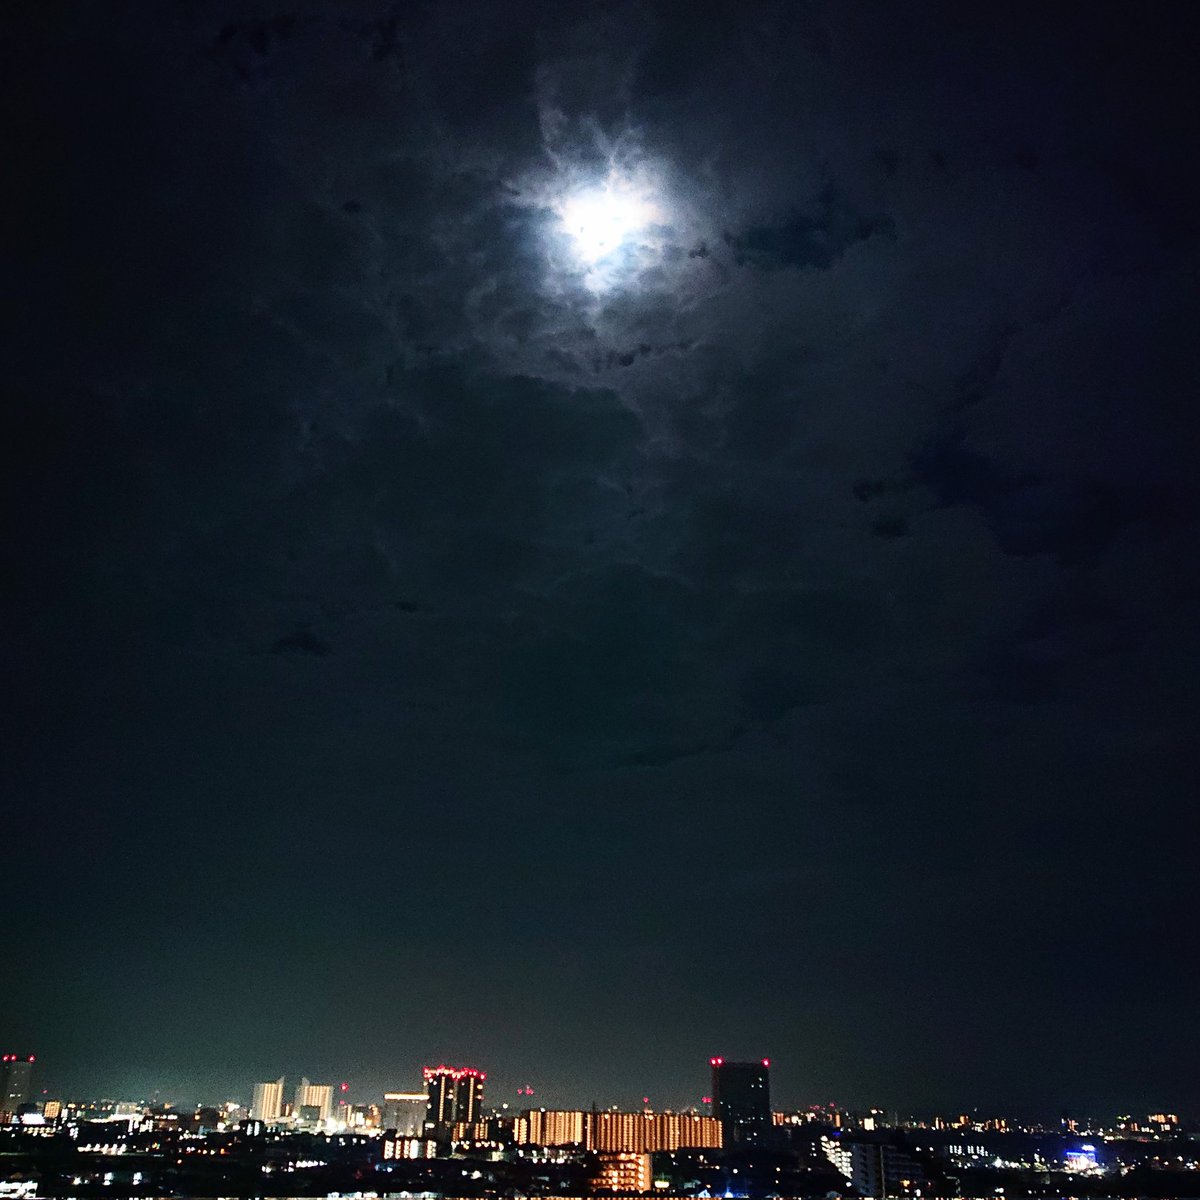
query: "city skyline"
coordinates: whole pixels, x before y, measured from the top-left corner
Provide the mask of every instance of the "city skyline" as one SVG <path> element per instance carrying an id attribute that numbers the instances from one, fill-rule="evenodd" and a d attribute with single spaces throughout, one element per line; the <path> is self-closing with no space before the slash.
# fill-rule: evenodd
<path id="1" fill-rule="evenodd" d="M 769 1060 L 741 1061 L 711 1056 L 710 1115 L 653 1111 L 646 1095 L 639 1110 L 517 1108 L 482 1110 L 483 1071 L 476 1067 L 425 1066 L 425 1093 L 387 1093 L 383 1104 L 350 1102 L 348 1082 L 338 1085 L 339 1104 L 331 1110 L 332 1085 L 300 1078 L 291 1103 L 282 1102 L 286 1078 L 256 1083 L 252 1111 L 234 1102 L 185 1110 L 158 1102 L 24 1103 L 0 1120 L 0 1147 L 10 1188 L 27 1195 L 32 1177 L 40 1195 L 80 1194 L 77 1189 L 130 1187 L 151 1196 L 167 1185 L 173 1195 L 328 1195 L 360 1190 L 447 1195 L 656 1195 L 768 1200 L 782 1196 L 912 1197 L 950 1195 L 993 1200 L 995 1196 L 1190 1197 L 1200 1165 L 1200 1121 L 1166 1111 L 1100 1123 L 1063 1114 L 1054 1125 L 964 1114 L 921 1121 L 874 1109 L 857 1113 L 819 1104 L 800 1112 L 775 1111 L 770 1101 Z M 4 1057 L 4 1095 L 27 1094 L 31 1061 Z M 530 1100 L 528 1084 L 517 1093 Z"/>
<path id="2" fill-rule="evenodd" d="M 487 1073 L 474 1068 L 424 1067 L 414 1073 L 422 1089 L 405 1091 L 391 1084 L 382 1085 L 330 1075 L 333 1082 L 312 1081 L 306 1074 L 294 1074 L 196 1095 L 183 1092 L 166 1095 L 158 1088 L 135 1095 L 135 1091 L 69 1093 L 39 1086 L 29 1095 L 33 1100 L 77 1103 L 83 1101 L 166 1103 L 176 1106 L 241 1104 L 249 1117 L 269 1123 L 286 1112 L 295 1113 L 300 1093 L 321 1093 L 327 1103 L 320 1103 L 322 1120 L 336 1118 L 336 1104 L 376 1104 L 383 1112 L 389 1102 L 419 1101 L 423 1119 L 434 1123 L 431 1095 L 443 1074 L 457 1082 L 465 1075 L 487 1079 Z M 930 1106 L 914 1105 L 900 1099 L 884 1103 L 880 1097 L 857 1101 L 812 1097 L 775 1103 L 768 1090 L 767 1114 L 802 1114 L 811 1120 L 823 1120 L 838 1112 L 856 1120 L 876 1114 L 886 1123 L 901 1121 L 945 1122 L 935 1128 L 952 1128 L 956 1122 L 982 1126 L 1011 1121 L 1073 1131 L 1091 1123 L 1102 1126 L 1126 1119 L 1149 1121 L 1173 1112 L 1172 1120 L 1200 1121 L 1200 1114 L 1163 1101 L 1122 1104 L 1108 1110 L 1089 1109 L 1066 1098 L 1030 1106 L 991 1106 L 965 1101 Z M 618 1099 L 582 1101 L 579 1092 L 550 1095 L 524 1084 L 479 1101 L 461 1118 L 450 1101 L 449 1115 L 442 1123 L 452 1125 L 487 1114 L 541 1111 L 564 1113 L 608 1112 L 710 1115 L 720 1120 L 720 1101 L 715 1079 L 722 1067 L 768 1069 L 771 1059 L 744 1062 L 710 1055 L 704 1094 L 694 1098 L 669 1098 L 659 1089 L 631 1088 Z M 734 1121 L 744 1120 L 743 1100 L 730 1112 Z M 267 1105 L 266 1113 L 257 1110 L 261 1100 Z"/>

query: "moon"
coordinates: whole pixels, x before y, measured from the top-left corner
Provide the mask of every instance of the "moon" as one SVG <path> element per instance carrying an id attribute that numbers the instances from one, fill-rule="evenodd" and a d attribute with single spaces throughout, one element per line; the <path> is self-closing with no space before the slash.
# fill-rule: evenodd
<path id="1" fill-rule="evenodd" d="M 559 206 L 559 217 L 566 232 L 570 235 L 575 253 L 581 262 L 590 267 L 598 266 L 634 241 L 637 235 L 660 220 L 659 208 L 650 197 L 631 183 L 610 179 L 603 184 L 582 189 L 567 196 Z"/>

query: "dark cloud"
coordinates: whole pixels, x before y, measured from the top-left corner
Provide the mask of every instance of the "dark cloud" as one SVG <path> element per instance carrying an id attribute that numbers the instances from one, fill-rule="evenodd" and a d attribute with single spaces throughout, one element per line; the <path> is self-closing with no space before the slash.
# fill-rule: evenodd
<path id="1" fill-rule="evenodd" d="M 1033 474 L 1008 473 L 1003 467 L 952 439 L 926 447 L 914 460 L 915 479 L 931 490 L 942 505 L 968 504 L 979 509 L 1004 552 L 1022 555 L 1052 553 L 1066 566 L 1094 560 L 1126 524 L 1141 523 L 1154 530 L 1167 530 L 1183 517 L 1183 504 L 1156 484 L 1121 484 L 1092 479 L 1045 479 Z"/>
<path id="2" fill-rule="evenodd" d="M 781 267 L 829 269 L 853 243 L 879 235 L 895 236 L 894 222 L 886 216 L 868 217 L 856 212 L 828 186 L 817 196 L 809 212 L 795 213 L 779 225 L 752 227 L 739 234 L 724 233 L 724 241 L 731 248 L 736 265 L 766 269 Z"/>

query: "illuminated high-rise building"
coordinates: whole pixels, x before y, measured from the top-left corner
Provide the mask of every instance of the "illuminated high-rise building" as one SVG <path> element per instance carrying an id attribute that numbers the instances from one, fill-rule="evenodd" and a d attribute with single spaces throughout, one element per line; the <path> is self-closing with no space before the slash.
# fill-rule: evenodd
<path id="1" fill-rule="evenodd" d="M 303 1076 L 295 1094 L 294 1111 L 298 1119 L 326 1121 L 332 1118 L 333 1102 L 333 1085 L 312 1083 Z"/>
<path id="2" fill-rule="evenodd" d="M 773 1122 L 770 1105 L 769 1082 L 769 1059 L 752 1062 L 730 1062 L 719 1056 L 709 1059 L 712 1070 L 712 1114 L 721 1123 L 725 1147 L 741 1144 L 761 1144 L 769 1139 Z"/>
<path id="3" fill-rule="evenodd" d="M 477 1122 L 482 1117 L 484 1073 L 467 1068 L 462 1073 L 456 1084 L 455 1110 L 456 1120 L 469 1123 Z"/>
<path id="4" fill-rule="evenodd" d="M 426 1126 L 448 1128 L 457 1123 L 473 1123 L 482 1117 L 483 1086 L 487 1074 L 473 1068 L 440 1066 L 422 1069 L 427 1091 Z"/>
<path id="5" fill-rule="evenodd" d="M 282 1112 L 284 1085 L 284 1078 L 280 1077 L 277 1081 L 256 1083 L 253 1092 L 253 1098 L 250 1114 L 251 1118 L 269 1125 L 278 1121 Z"/>
<path id="6" fill-rule="evenodd" d="M 35 1055 L 24 1056 L 13 1054 L 0 1055 L 0 1124 L 14 1121 L 23 1106 L 29 1103 L 32 1092 L 32 1074 Z"/>
<path id="7" fill-rule="evenodd" d="M 419 1137 L 423 1132 L 428 1102 L 426 1093 L 412 1093 L 392 1092 L 385 1094 L 381 1122 L 385 1130 L 395 1130 L 397 1137 Z"/>
<path id="8" fill-rule="evenodd" d="M 424 1068 L 423 1075 L 427 1088 L 426 1124 L 433 1126 L 447 1126 L 453 1123 L 455 1110 L 455 1094 L 456 1072 L 453 1068 Z"/>

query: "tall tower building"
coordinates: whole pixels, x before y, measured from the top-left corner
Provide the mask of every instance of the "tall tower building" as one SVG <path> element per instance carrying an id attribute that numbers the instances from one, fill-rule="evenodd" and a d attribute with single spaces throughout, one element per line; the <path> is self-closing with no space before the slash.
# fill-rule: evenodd
<path id="1" fill-rule="evenodd" d="M 436 1127 L 447 1127 L 457 1123 L 472 1123 L 480 1119 L 482 1115 L 484 1073 L 473 1068 L 441 1066 L 422 1069 L 427 1091 L 426 1125 Z"/>
<path id="2" fill-rule="evenodd" d="M 712 1112 L 721 1124 L 725 1148 L 741 1144 L 760 1144 L 768 1140 L 772 1126 L 769 1087 L 769 1059 L 763 1059 L 756 1062 L 731 1062 L 719 1057 L 709 1059 L 712 1070 Z"/>
<path id="3" fill-rule="evenodd" d="M 472 1123 L 482 1119 L 484 1073 L 470 1068 L 463 1068 L 455 1086 L 455 1120 L 461 1122 Z"/>
<path id="4" fill-rule="evenodd" d="M 333 1085 L 311 1083 L 306 1077 L 302 1077 L 295 1094 L 294 1107 L 296 1118 L 325 1121 L 331 1119 L 333 1107 Z M 306 1114 L 304 1109 L 315 1110 Z"/>
<path id="5" fill-rule="evenodd" d="M 22 1106 L 30 1102 L 32 1091 L 32 1073 L 35 1055 L 24 1056 L 13 1054 L 3 1054 L 0 1058 L 0 1123 L 12 1122 L 18 1114 Z"/>
<path id="6" fill-rule="evenodd" d="M 454 1118 L 454 1079 L 452 1068 L 427 1068 L 423 1070 L 427 1093 L 427 1103 L 426 1124 L 433 1126 L 443 1126 L 451 1124 Z"/>
<path id="7" fill-rule="evenodd" d="M 263 1082 L 254 1084 L 253 1100 L 250 1112 L 251 1118 L 269 1124 L 277 1122 L 282 1114 L 284 1077 L 273 1082 Z"/>

